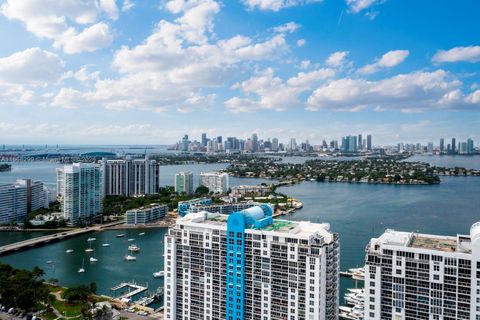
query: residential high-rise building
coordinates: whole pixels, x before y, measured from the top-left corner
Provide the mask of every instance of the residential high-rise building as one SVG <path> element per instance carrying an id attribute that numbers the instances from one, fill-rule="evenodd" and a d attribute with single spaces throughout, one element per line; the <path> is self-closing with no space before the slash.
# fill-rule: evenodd
<path id="1" fill-rule="evenodd" d="M 70 224 L 75 225 L 81 222 L 89 219 L 102 212 L 103 191 L 102 180 L 103 182 L 101 165 L 85 163 L 74 163 L 71 165 L 66 165 L 62 168 L 57 169 L 57 184 L 61 189 L 57 191 L 61 198 L 61 204 L 64 216 L 64 219 L 68 220 Z"/>
<path id="2" fill-rule="evenodd" d="M 48 208 L 50 201 L 50 192 L 46 186 L 42 182 L 29 179 L 20 179 L 16 181 L 16 185 L 25 186 L 27 190 L 27 199 L 26 197 L 27 205 L 27 213 L 37 210 L 41 208 Z"/>
<path id="3" fill-rule="evenodd" d="M 464 154 L 462 155 L 468 154 L 468 151 L 467 142 L 459 142 L 458 145 L 458 153 L 460 154 Z"/>
<path id="4" fill-rule="evenodd" d="M 474 141 L 470 138 L 468 139 L 467 140 L 467 153 L 469 154 L 473 154 L 474 152 Z"/>
<path id="5" fill-rule="evenodd" d="M 181 144 L 181 150 L 184 151 L 188 151 L 189 143 L 190 143 L 189 138 L 187 134 L 186 133 L 182 139 Z"/>
<path id="6" fill-rule="evenodd" d="M 222 194 L 227 192 L 229 188 L 229 177 L 227 173 L 211 172 L 207 173 L 200 173 L 200 179 L 199 183 L 204 186 L 208 188 L 210 192 Z"/>
<path id="7" fill-rule="evenodd" d="M 363 146 L 362 143 L 363 141 L 362 134 L 358 134 L 357 145 L 358 143 L 358 150 L 363 150 Z"/>
<path id="8" fill-rule="evenodd" d="M 301 319 L 324 320 L 337 320 L 339 300 L 339 242 L 338 235 L 331 232 L 328 224 L 322 224 L 272 219 L 272 207 L 264 204 L 227 215 L 205 212 L 191 213 L 177 221 L 169 230 L 164 242 L 165 272 L 165 289 L 164 302 L 165 320 L 177 320 L 186 319 L 193 320 L 216 319 L 239 320 L 297 320 Z"/>
<path id="9" fill-rule="evenodd" d="M 470 230 L 470 234 L 453 237 L 388 230 L 378 238 L 372 239 L 366 248 L 365 283 L 365 319 L 371 320 L 390 319 L 411 319 L 428 320 L 433 319 L 452 320 L 456 319 L 471 320 L 480 319 L 480 223 L 475 223 Z"/>
<path id="10" fill-rule="evenodd" d="M 179 194 L 185 194 L 189 195 L 194 193 L 193 173 L 191 172 L 185 171 L 187 172 L 181 172 L 175 175 L 174 184 L 175 192 Z"/>
<path id="11" fill-rule="evenodd" d="M 279 142 L 277 138 L 273 138 L 272 141 L 272 150 L 274 151 L 278 151 L 279 149 Z"/>
<path id="12" fill-rule="evenodd" d="M 440 152 L 444 152 L 445 151 L 445 147 L 444 138 L 441 138 L 440 141 L 440 147 L 439 145 Z"/>
<path id="13" fill-rule="evenodd" d="M 26 218 L 27 214 L 27 187 L 22 185 L 14 184 L 0 184 L 0 224 L 4 224 L 12 222 L 18 222 L 22 221 Z"/>
<path id="14" fill-rule="evenodd" d="M 454 138 L 452 138 L 451 147 L 451 151 L 452 153 L 456 153 L 456 147 L 457 147 L 456 143 L 456 139 Z"/>
<path id="15" fill-rule="evenodd" d="M 370 151 L 372 150 L 372 136 L 373 135 L 369 134 L 367 136 L 367 150 Z"/>
<path id="16" fill-rule="evenodd" d="M 208 146 L 207 145 L 207 135 L 206 133 L 202 133 L 201 138 L 201 145 L 204 147 Z"/>
<path id="17" fill-rule="evenodd" d="M 255 133 L 253 134 L 252 135 L 252 139 L 251 137 L 252 143 L 252 152 L 254 152 L 254 153 L 259 151 L 258 135 Z"/>
<path id="18" fill-rule="evenodd" d="M 104 159 L 102 162 L 104 195 L 114 195 L 135 196 L 158 193 L 160 182 L 159 166 L 155 160 L 143 159 L 109 160 Z"/>
<path id="19" fill-rule="evenodd" d="M 429 153 L 433 153 L 434 145 L 433 147 L 433 142 L 429 142 L 427 145 L 427 152 Z"/>

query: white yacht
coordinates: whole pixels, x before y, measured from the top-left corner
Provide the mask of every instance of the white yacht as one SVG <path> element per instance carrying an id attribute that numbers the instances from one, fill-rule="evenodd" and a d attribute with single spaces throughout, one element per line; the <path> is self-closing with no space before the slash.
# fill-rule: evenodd
<path id="1" fill-rule="evenodd" d="M 124 234 L 117 234 L 116 237 L 119 238 L 123 237 L 126 235 Z"/>
<path id="2" fill-rule="evenodd" d="M 97 239 L 95 238 L 91 237 L 93 238 L 88 238 L 87 241 L 90 242 L 94 241 Z"/>
<path id="3" fill-rule="evenodd" d="M 90 259 L 90 262 L 96 262 L 99 260 L 94 257 L 90 257 L 89 261 Z"/>
<path id="4" fill-rule="evenodd" d="M 128 249 L 129 251 L 134 252 L 140 252 L 140 248 L 135 244 L 133 244 L 129 246 Z"/>
<path id="5" fill-rule="evenodd" d="M 104 243 L 103 242 L 102 247 L 110 247 L 110 244 L 108 243 Z"/>
<path id="6" fill-rule="evenodd" d="M 141 236 L 145 235 L 145 232 L 142 232 L 137 235 Z"/>
<path id="7" fill-rule="evenodd" d="M 66 253 L 71 253 L 75 251 L 72 249 L 68 249 L 67 248 Z"/>
<path id="8" fill-rule="evenodd" d="M 126 241 L 131 242 L 132 242 L 136 239 L 133 238 L 130 238 Z"/>
<path id="9" fill-rule="evenodd" d="M 136 257 L 135 256 L 127 255 L 125 257 L 124 255 L 124 260 L 129 261 L 135 261 L 136 259 Z"/>
<path id="10" fill-rule="evenodd" d="M 154 272 L 153 275 L 154 279 L 155 278 L 163 277 L 164 275 L 164 271 L 157 271 L 159 272 Z"/>

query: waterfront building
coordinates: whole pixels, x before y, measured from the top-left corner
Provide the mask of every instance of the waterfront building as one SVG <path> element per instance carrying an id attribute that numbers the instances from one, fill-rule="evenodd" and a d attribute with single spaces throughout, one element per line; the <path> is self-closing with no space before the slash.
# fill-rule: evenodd
<path id="1" fill-rule="evenodd" d="M 441 138 L 440 141 L 440 147 L 439 145 L 440 152 L 444 152 L 445 151 L 445 147 L 444 138 Z"/>
<path id="2" fill-rule="evenodd" d="M 184 216 L 189 213 L 190 208 L 194 206 L 201 205 L 207 205 L 212 203 L 212 199 L 210 198 L 202 197 L 204 198 L 198 198 L 190 200 L 184 201 L 180 201 L 178 204 L 178 213 L 180 216 Z"/>
<path id="3" fill-rule="evenodd" d="M 373 135 L 369 134 L 367 136 L 367 142 L 366 140 L 367 146 L 367 150 L 370 151 L 372 150 L 372 136 Z"/>
<path id="4" fill-rule="evenodd" d="M 102 212 L 103 191 L 102 180 L 102 170 L 100 165 L 88 163 L 74 163 L 71 165 L 66 165 L 62 168 L 57 169 L 57 185 L 62 186 L 58 193 L 61 198 L 61 203 L 64 219 L 68 220 L 70 224 L 75 225 Z"/>
<path id="5" fill-rule="evenodd" d="M 201 138 L 201 143 L 202 147 L 206 147 L 207 145 L 207 135 L 206 133 L 202 133 Z"/>
<path id="6" fill-rule="evenodd" d="M 474 141 L 470 138 L 468 138 L 467 141 L 467 154 L 473 154 L 474 152 Z"/>
<path id="7" fill-rule="evenodd" d="M 37 210 L 41 208 L 48 208 L 51 200 L 50 192 L 46 186 L 42 182 L 29 179 L 20 179 L 16 181 L 17 186 L 18 185 L 26 187 L 27 197 L 26 199 L 27 203 L 27 213 Z"/>
<path id="8" fill-rule="evenodd" d="M 159 193 L 160 181 L 159 166 L 155 160 L 143 159 L 107 160 L 103 159 L 101 163 L 103 172 L 103 179 L 104 195 L 113 195 L 136 196 Z"/>
<path id="9" fill-rule="evenodd" d="M 278 138 L 273 138 L 272 141 L 272 151 L 279 151 L 279 142 Z"/>
<path id="10" fill-rule="evenodd" d="M 365 282 L 365 319 L 371 320 L 390 319 L 407 320 L 411 319 L 428 320 L 432 319 L 447 320 L 461 319 L 466 320 L 480 320 L 480 223 L 475 223 L 470 230 L 470 234 L 453 237 L 388 230 L 378 238 L 371 239 L 366 249 Z"/>
<path id="11" fill-rule="evenodd" d="M 353 153 L 357 152 L 358 148 L 357 141 L 357 136 L 346 136 L 342 138 L 342 152 L 347 153 Z"/>
<path id="12" fill-rule="evenodd" d="M 207 173 L 200 173 L 200 184 L 208 188 L 210 192 L 219 194 L 226 193 L 229 189 L 229 177 L 227 173 L 213 172 Z"/>
<path id="13" fill-rule="evenodd" d="M 251 137 L 252 145 L 252 152 L 254 153 L 259 151 L 259 147 L 258 136 L 255 132 L 253 135 L 252 133 L 252 139 Z"/>
<path id="14" fill-rule="evenodd" d="M 168 205 L 151 204 L 137 209 L 133 209 L 126 211 L 125 218 L 125 223 L 129 225 L 145 224 L 154 222 L 164 217 L 168 214 Z"/>
<path id="15" fill-rule="evenodd" d="M 185 171 L 187 172 L 182 172 L 175 174 L 174 184 L 175 192 L 179 194 L 184 194 L 188 195 L 193 194 L 194 190 L 193 189 L 193 173 L 191 172 Z"/>
<path id="16" fill-rule="evenodd" d="M 259 203 L 251 201 L 246 202 L 242 202 L 224 203 L 217 204 L 197 205 L 191 206 L 188 213 L 208 212 L 213 213 L 228 214 L 250 208 L 259 205 Z"/>
<path id="17" fill-rule="evenodd" d="M 452 138 L 451 147 L 451 153 L 456 153 L 456 146 L 457 148 L 456 142 L 456 138 Z"/>
<path id="18" fill-rule="evenodd" d="M 13 222 L 18 222 L 22 221 L 26 218 L 27 214 L 27 188 L 24 186 L 16 184 L 0 184 L 0 224 L 5 224 Z"/>
<path id="19" fill-rule="evenodd" d="M 338 320 L 339 292 L 339 236 L 329 230 L 329 225 L 303 222 L 272 219 L 272 208 L 268 205 L 264 204 L 227 215 L 204 212 L 192 213 L 176 221 L 165 237 L 165 284 L 164 307 L 166 320 L 178 320 L 182 319 L 197 320 L 203 319 L 252 320 L 297 320 L 301 319 L 324 320 Z"/>
<path id="20" fill-rule="evenodd" d="M 233 197 L 246 196 L 263 196 L 268 195 L 271 191 L 271 187 L 266 185 L 260 185 L 256 186 L 252 185 L 241 185 L 239 186 L 235 186 L 231 188 L 231 194 L 229 194 Z"/>
<path id="21" fill-rule="evenodd" d="M 357 139 L 358 148 L 359 150 L 363 150 L 363 141 L 362 134 L 358 134 L 358 141 Z"/>
<path id="22" fill-rule="evenodd" d="M 468 151 L 467 142 L 459 142 L 458 147 L 458 153 L 460 154 L 464 154 L 462 155 L 468 154 Z"/>
<path id="23" fill-rule="evenodd" d="M 434 142 L 429 142 L 427 145 L 427 152 L 429 153 L 433 153 L 434 148 L 433 143 Z"/>

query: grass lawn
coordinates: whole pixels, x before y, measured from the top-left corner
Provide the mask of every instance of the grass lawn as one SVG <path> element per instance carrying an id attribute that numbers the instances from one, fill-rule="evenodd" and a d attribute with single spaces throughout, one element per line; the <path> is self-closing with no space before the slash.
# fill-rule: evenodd
<path id="1" fill-rule="evenodd" d="M 40 316 L 42 319 L 49 320 L 53 320 L 57 318 L 57 316 L 52 312 L 45 312 L 40 315 Z"/>
<path id="2" fill-rule="evenodd" d="M 74 304 L 70 304 L 66 302 L 57 300 L 53 302 L 52 301 L 52 306 L 57 310 L 63 315 L 68 317 L 72 317 L 76 316 L 81 315 L 81 311 L 84 304 L 82 303 Z"/>

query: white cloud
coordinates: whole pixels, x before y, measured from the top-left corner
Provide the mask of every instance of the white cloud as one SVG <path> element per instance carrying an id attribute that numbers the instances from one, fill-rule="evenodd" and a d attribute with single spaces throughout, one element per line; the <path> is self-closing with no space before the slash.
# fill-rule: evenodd
<path id="1" fill-rule="evenodd" d="M 92 89 L 83 92 L 72 88 L 66 88 L 55 97 L 53 105 L 61 107 L 80 107 L 84 105 L 101 105 L 109 109 L 117 110 L 134 109 L 157 112 L 163 112 L 174 109 L 180 112 L 187 112 L 204 109 L 209 109 L 215 99 L 215 95 L 211 91 L 223 86 L 236 75 L 239 66 L 254 61 L 270 60 L 286 52 L 288 48 L 284 33 L 273 34 L 270 38 L 259 41 L 240 35 L 227 39 L 218 39 L 212 34 L 213 18 L 219 10 L 219 4 L 212 0 L 198 0 L 192 1 L 174 0 L 166 3 L 164 8 L 174 14 L 180 15 L 172 22 L 161 19 L 151 35 L 142 43 L 133 47 L 123 47 L 114 54 L 113 65 L 119 72 L 119 76 L 108 79 L 97 79 Z M 76 104 L 76 98 L 82 103 Z"/>
<path id="2" fill-rule="evenodd" d="M 54 0 L 24 0 L 20 1 L 14 0 L 8 0 L 0 6 L 0 13 L 11 20 L 18 20 L 24 23 L 27 30 L 36 36 L 42 38 L 54 40 L 56 48 L 62 48 L 68 53 L 76 53 L 85 48 L 87 52 L 103 48 L 111 42 L 112 36 L 108 26 L 104 23 L 96 23 L 103 17 L 114 20 L 118 18 L 118 9 L 114 0 L 85 1 L 71 0 L 64 0 L 60 1 Z M 81 46 L 75 43 L 88 40 L 88 45 Z M 84 30 L 77 30 L 77 26 L 81 27 L 85 26 Z M 96 43 L 88 39 L 97 39 Z M 97 31 L 99 34 L 92 34 Z"/>
<path id="3" fill-rule="evenodd" d="M 407 74 L 403 74 L 377 81 L 369 81 L 362 79 L 355 79 L 345 78 L 332 81 L 316 89 L 308 99 L 307 109 L 313 111 L 324 109 L 331 109 L 341 111 L 358 111 L 367 108 L 372 108 L 379 111 L 384 110 L 399 110 L 409 112 L 421 111 L 434 109 L 461 108 L 477 103 L 472 95 L 464 95 L 459 89 L 463 83 L 454 79 L 446 72 L 442 70 L 431 72 L 415 72 Z"/>
<path id="4" fill-rule="evenodd" d="M 302 47 L 306 44 L 306 40 L 304 39 L 298 39 L 296 45 L 297 43 L 297 47 Z"/>
<path id="5" fill-rule="evenodd" d="M 301 93 L 311 89 L 312 86 L 320 81 L 334 76 L 335 72 L 331 69 L 321 69 L 305 73 L 301 72 L 286 81 L 274 76 L 273 69 L 267 69 L 248 80 L 235 84 L 232 89 L 238 89 L 243 92 L 246 98 L 234 97 L 225 101 L 225 105 L 232 113 L 251 112 L 264 109 L 269 110 L 282 111 L 302 105 L 298 97 Z"/>
<path id="6" fill-rule="evenodd" d="M 303 60 L 303 62 L 302 60 L 299 67 L 302 69 L 306 69 L 311 65 L 311 61 L 307 60 Z"/>
<path id="7" fill-rule="evenodd" d="M 384 2 L 384 0 L 346 0 L 347 5 L 352 13 L 358 13 L 363 10 L 367 9 L 375 5 L 377 5 Z"/>
<path id="8" fill-rule="evenodd" d="M 374 73 L 384 68 L 388 68 L 396 66 L 400 64 L 405 61 L 405 60 L 409 55 L 409 50 L 394 50 L 386 53 L 379 59 L 375 63 L 366 65 L 357 71 L 363 74 L 369 74 Z"/>
<path id="9" fill-rule="evenodd" d="M 84 52 L 91 52 L 109 46 L 113 40 L 113 36 L 110 32 L 108 25 L 104 23 L 98 23 L 84 29 L 81 33 L 77 34 L 73 33 L 72 34 L 68 31 L 58 40 L 54 44 L 55 47 L 63 47 L 64 52 L 68 54 L 72 54 Z"/>
<path id="10" fill-rule="evenodd" d="M 122 10 L 124 12 L 126 12 L 133 8 L 136 5 L 130 0 L 125 0 L 123 1 Z"/>
<path id="11" fill-rule="evenodd" d="M 64 63 L 56 54 L 46 51 L 37 47 L 18 52 L 6 57 L 0 58 L 0 83 L 9 84 L 32 85 L 42 85 L 58 81 L 63 73 Z"/>
<path id="12" fill-rule="evenodd" d="M 312 3 L 318 3 L 323 0 L 242 0 L 249 10 L 257 9 L 264 10 L 278 11 L 285 8 L 304 5 Z"/>
<path id="13" fill-rule="evenodd" d="M 456 47 L 449 50 L 440 50 L 432 57 L 432 62 L 436 63 L 440 63 L 455 62 L 464 61 L 473 63 L 480 62 L 480 46 L 469 46 L 467 47 Z"/>
<path id="14" fill-rule="evenodd" d="M 279 26 L 278 26 L 274 28 L 274 31 L 278 33 L 292 33 L 298 30 L 298 29 L 302 26 L 294 22 L 289 22 L 283 25 Z"/>
<path id="15" fill-rule="evenodd" d="M 347 62 L 347 57 L 349 53 L 348 51 L 337 51 L 330 55 L 325 61 L 326 65 L 332 68 L 340 68 L 344 66 Z"/>

